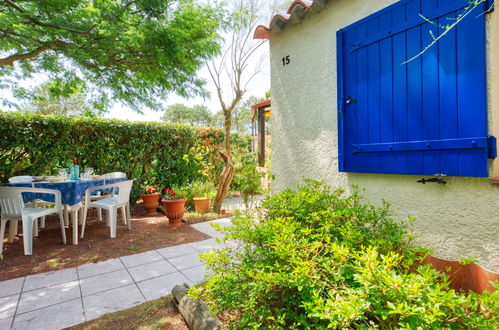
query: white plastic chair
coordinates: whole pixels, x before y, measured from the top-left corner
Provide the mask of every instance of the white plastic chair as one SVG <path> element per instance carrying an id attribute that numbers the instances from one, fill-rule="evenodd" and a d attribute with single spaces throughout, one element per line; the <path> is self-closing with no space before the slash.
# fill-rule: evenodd
<path id="1" fill-rule="evenodd" d="M 101 175 L 106 179 L 111 179 L 122 178 L 126 178 L 126 173 L 120 172 L 110 172 L 112 173 L 108 173 Z"/>
<path id="2" fill-rule="evenodd" d="M 88 208 L 94 208 L 103 209 L 108 211 L 108 221 L 110 228 L 110 238 L 116 238 L 117 216 L 117 209 L 121 207 L 124 223 L 128 225 L 128 229 L 131 230 L 131 222 L 129 201 L 133 180 L 129 180 L 110 184 L 88 188 L 85 193 L 85 202 L 82 217 L 81 239 L 82 237 L 83 239 L 86 222 Z M 109 189 L 112 188 L 113 192 L 113 196 L 97 200 L 91 200 L 91 193 L 96 190 Z"/>
<path id="3" fill-rule="evenodd" d="M 17 228 L 17 222 L 21 219 L 23 227 L 23 237 L 24 251 L 25 255 L 32 255 L 33 227 L 37 225 L 36 219 L 54 213 L 59 214 L 63 243 L 66 244 L 66 239 L 61 201 L 61 194 L 59 190 L 20 187 L 0 187 L 0 208 L 1 212 L 0 219 L 0 252 L 2 251 L 3 245 L 3 239 L 5 232 L 6 223 L 11 220 L 11 234 L 13 233 L 13 228 Z M 55 196 L 54 208 L 26 208 L 23 200 L 22 193 L 36 193 L 51 194 Z M 12 222 L 16 222 L 13 227 Z"/>
<path id="4" fill-rule="evenodd" d="M 9 183 L 30 183 L 33 181 L 33 177 L 31 176 L 15 176 L 8 179 Z"/>

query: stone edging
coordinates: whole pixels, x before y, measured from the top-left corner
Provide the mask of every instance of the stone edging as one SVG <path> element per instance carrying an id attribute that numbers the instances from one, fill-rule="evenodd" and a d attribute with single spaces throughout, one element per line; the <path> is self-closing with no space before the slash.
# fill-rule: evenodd
<path id="1" fill-rule="evenodd" d="M 204 302 L 195 300 L 189 297 L 186 292 L 189 285 L 183 284 L 185 285 L 176 285 L 172 290 L 172 294 L 174 298 L 174 302 L 177 306 L 184 319 L 191 330 L 220 330 L 224 328 L 221 322 L 209 309 Z"/>

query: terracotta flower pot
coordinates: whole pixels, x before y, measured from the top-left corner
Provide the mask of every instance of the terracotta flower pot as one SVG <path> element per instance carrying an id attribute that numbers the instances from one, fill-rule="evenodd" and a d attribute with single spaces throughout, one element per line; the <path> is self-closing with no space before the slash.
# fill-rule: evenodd
<path id="1" fill-rule="evenodd" d="M 158 191 L 157 193 L 147 194 L 142 194 L 141 196 L 143 201 L 143 205 L 145 210 L 145 215 L 148 216 L 153 216 L 158 214 L 156 210 L 158 208 L 159 204 L 159 198 L 160 194 Z"/>
<path id="2" fill-rule="evenodd" d="M 196 213 L 206 213 L 210 211 L 210 206 L 211 200 L 210 198 L 196 197 L 198 198 L 193 198 L 195 206 Z"/>
<path id="3" fill-rule="evenodd" d="M 181 220 L 184 214 L 185 203 L 186 199 L 183 198 L 181 199 L 168 200 L 164 199 L 162 201 L 164 206 L 165 214 L 168 217 L 170 226 L 175 227 L 181 226 L 182 224 Z"/>

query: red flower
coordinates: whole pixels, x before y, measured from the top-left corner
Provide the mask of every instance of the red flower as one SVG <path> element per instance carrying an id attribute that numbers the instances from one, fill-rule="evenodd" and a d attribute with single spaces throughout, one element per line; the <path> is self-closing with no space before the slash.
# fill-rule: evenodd
<path id="1" fill-rule="evenodd" d="M 152 189 L 150 188 L 148 188 L 147 191 L 147 193 L 152 193 Z"/>
<path id="2" fill-rule="evenodd" d="M 167 187 L 165 191 L 168 193 L 172 192 L 170 191 L 172 190 L 168 188 Z"/>
<path id="3" fill-rule="evenodd" d="M 157 190 L 157 186 L 154 186 L 153 189 L 156 190 Z"/>
<path id="4" fill-rule="evenodd" d="M 176 197 L 176 194 L 172 192 L 171 195 L 172 197 Z"/>

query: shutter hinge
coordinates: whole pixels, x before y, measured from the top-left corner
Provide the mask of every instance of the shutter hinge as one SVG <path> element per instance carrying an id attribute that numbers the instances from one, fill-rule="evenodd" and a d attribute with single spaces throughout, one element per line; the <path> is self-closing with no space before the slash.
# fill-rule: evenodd
<path id="1" fill-rule="evenodd" d="M 497 157 L 497 140 L 495 136 L 489 136 L 488 139 L 488 158 L 493 159 Z"/>

